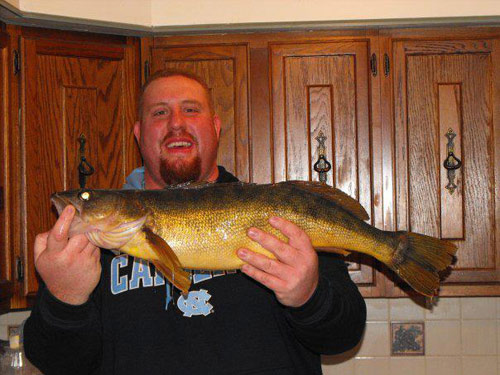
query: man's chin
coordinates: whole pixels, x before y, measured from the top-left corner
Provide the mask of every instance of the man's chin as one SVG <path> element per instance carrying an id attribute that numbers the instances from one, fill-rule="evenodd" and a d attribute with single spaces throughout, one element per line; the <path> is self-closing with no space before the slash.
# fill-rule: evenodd
<path id="1" fill-rule="evenodd" d="M 163 161 L 160 167 L 160 172 L 164 182 L 168 185 L 183 183 L 187 182 L 196 181 L 200 178 L 201 172 L 201 160 L 198 156 L 188 160 L 169 160 L 167 159 Z"/>

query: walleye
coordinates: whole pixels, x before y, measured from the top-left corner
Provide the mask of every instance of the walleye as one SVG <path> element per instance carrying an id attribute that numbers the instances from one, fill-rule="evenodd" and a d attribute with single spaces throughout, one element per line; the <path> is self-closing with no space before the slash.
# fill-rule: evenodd
<path id="1" fill-rule="evenodd" d="M 295 223 L 307 233 L 316 249 L 346 255 L 352 252 L 359 252 L 372 256 L 388 266 L 414 289 L 424 295 L 433 296 L 439 285 L 439 272 L 447 268 L 452 261 L 457 247 L 450 242 L 415 233 L 383 231 L 365 223 L 369 216 L 359 202 L 337 189 L 319 183 L 302 181 L 290 181 L 273 184 L 221 183 L 197 183 L 168 187 L 162 190 L 77 190 L 55 193 L 51 198 L 59 213 L 69 204 L 73 205 L 77 212 L 70 229 L 70 235 L 85 234 L 92 243 L 101 248 L 116 249 L 134 256 L 151 261 L 174 285 L 184 293 L 188 291 L 191 281 L 185 269 L 210 270 L 230 270 L 240 268 L 244 262 L 236 256 L 236 249 L 243 247 L 273 258 L 271 253 L 246 236 L 249 227 L 254 226 L 273 234 L 283 240 L 287 239 L 267 222 L 272 215 L 282 217 Z"/>

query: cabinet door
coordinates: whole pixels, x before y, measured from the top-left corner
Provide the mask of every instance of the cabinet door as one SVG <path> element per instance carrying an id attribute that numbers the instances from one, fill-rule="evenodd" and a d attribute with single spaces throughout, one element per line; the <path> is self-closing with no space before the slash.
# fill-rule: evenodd
<path id="1" fill-rule="evenodd" d="M 6 141 L 8 132 L 8 91 L 8 47 L 9 37 L 7 33 L 0 31 L 0 153 L 1 157 L 0 162 L 0 176 L 2 176 L 0 183 L 0 279 L 7 279 L 9 272 L 8 266 L 9 258 L 6 251 L 8 227 L 6 214 L 8 211 L 5 207 L 7 203 L 7 199 L 8 195 L 6 190 L 8 179 L 7 174 L 8 152 L 7 148 L 8 146 Z"/>
<path id="2" fill-rule="evenodd" d="M 85 136 L 85 158 L 96 171 L 88 177 L 86 187 L 99 188 L 121 188 L 126 175 L 140 162 L 134 142 L 132 129 L 136 118 L 136 96 L 138 89 L 138 78 L 137 51 L 133 44 L 99 43 L 99 38 L 94 38 L 91 43 L 80 41 L 60 41 L 45 39 L 41 37 L 22 39 L 23 55 L 23 107 L 24 119 L 22 129 L 22 184 L 24 188 L 21 199 L 23 203 L 22 241 L 21 245 L 26 266 L 24 282 L 24 294 L 31 296 L 36 292 L 38 284 L 35 276 L 32 249 L 35 235 L 49 229 L 54 223 L 56 216 L 49 199 L 53 192 L 70 189 L 79 188 L 78 166 L 81 161 L 79 137 Z"/>
<path id="3" fill-rule="evenodd" d="M 498 40 L 489 38 L 472 40 L 464 38 L 459 40 L 402 40 L 393 42 L 394 77 L 395 161 L 396 214 L 395 219 L 396 230 L 409 230 L 453 241 L 458 246 L 457 261 L 444 284 L 463 283 L 492 283 L 500 281 L 499 235 L 498 231 L 499 203 L 498 185 L 499 179 L 499 87 L 500 45 Z M 443 165 L 451 151 L 462 163 L 451 175 Z M 460 290 L 444 286 L 442 294 L 460 294 Z M 496 288 L 488 292 L 498 293 L 500 289 Z"/>
<path id="4" fill-rule="evenodd" d="M 360 202 L 373 219 L 372 204 L 372 161 L 370 143 L 370 80 L 369 67 L 370 45 L 368 41 L 336 41 L 328 42 L 289 44 L 271 44 L 272 94 L 272 114 L 274 169 L 274 181 L 293 180 L 318 180 L 318 175 L 312 167 L 318 159 L 317 137 L 321 131 L 327 138 L 326 145 L 326 157 L 333 169 L 328 173 L 327 183 L 340 189 Z M 362 265 L 352 264 L 350 270 L 352 279 L 358 283 L 371 285 L 375 283 L 375 273 L 367 264 L 371 264 L 371 259 L 365 258 Z"/>
<path id="5" fill-rule="evenodd" d="M 234 174 L 242 181 L 249 181 L 250 175 L 249 150 L 248 88 L 247 55 L 247 47 L 243 45 L 222 45 L 212 44 L 181 46 L 162 46 L 160 38 L 156 40 L 156 45 L 151 51 L 151 61 L 152 72 L 162 69 L 169 69 L 190 71 L 203 78 L 210 89 L 216 112 L 221 119 L 222 123 L 218 155 L 218 164 L 222 165 L 229 171 Z"/>

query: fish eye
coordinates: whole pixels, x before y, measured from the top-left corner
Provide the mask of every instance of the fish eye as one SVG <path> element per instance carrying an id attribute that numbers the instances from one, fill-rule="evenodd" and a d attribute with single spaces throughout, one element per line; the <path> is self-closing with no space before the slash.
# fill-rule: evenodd
<path id="1" fill-rule="evenodd" d="M 78 198 L 83 201 L 89 201 L 91 197 L 91 195 L 89 191 L 83 191 L 78 194 Z"/>

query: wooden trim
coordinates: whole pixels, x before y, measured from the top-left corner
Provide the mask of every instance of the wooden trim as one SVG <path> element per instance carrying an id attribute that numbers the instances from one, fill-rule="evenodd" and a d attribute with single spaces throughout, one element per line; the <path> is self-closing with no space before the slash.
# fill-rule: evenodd
<path id="1" fill-rule="evenodd" d="M 36 40 L 36 53 L 46 55 L 59 55 L 64 54 L 64 56 L 95 58 L 107 58 L 111 60 L 122 60 L 124 57 L 124 49 L 120 46 L 89 44 L 77 44 L 73 42 L 66 43 L 58 41 L 40 40 Z"/>
<path id="2" fill-rule="evenodd" d="M 314 21 L 237 23 L 233 23 L 190 25 L 159 26 L 150 26 L 117 22 L 101 21 L 28 12 L 17 9 L 4 0 L 0 0 L 0 20 L 9 24 L 66 30 L 79 31 L 128 36 L 152 36 L 197 34 L 261 32 L 296 31 L 351 29 L 361 29 L 372 28 L 385 29 L 407 27 L 417 28 L 424 27 L 463 26 L 470 26 L 487 25 L 496 26 L 500 25 L 500 16 L 480 16 L 458 17 L 381 19 Z"/>

